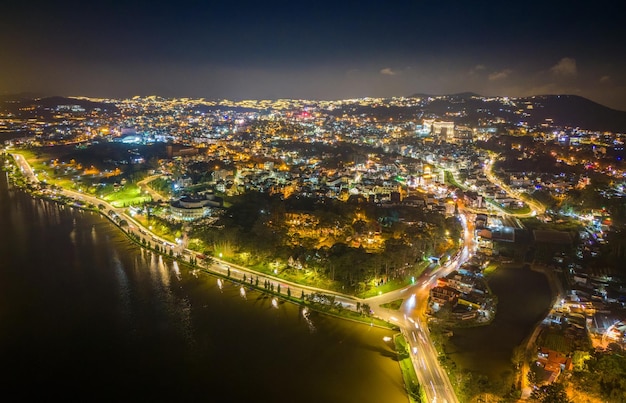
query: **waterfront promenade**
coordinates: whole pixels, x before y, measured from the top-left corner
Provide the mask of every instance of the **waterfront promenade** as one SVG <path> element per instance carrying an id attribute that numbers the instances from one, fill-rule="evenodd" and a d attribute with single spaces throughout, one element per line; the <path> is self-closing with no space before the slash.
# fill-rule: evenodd
<path id="1" fill-rule="evenodd" d="M 292 296 L 307 295 L 314 293 L 321 293 L 332 296 L 347 309 L 356 310 L 357 304 L 367 304 L 373 307 L 373 316 L 398 327 L 410 346 L 410 353 L 415 371 L 429 402 L 457 403 L 457 399 L 449 379 L 438 360 L 438 353 L 432 344 L 424 316 L 419 316 L 410 304 L 405 304 L 405 309 L 400 318 L 396 317 L 397 313 L 377 306 L 402 296 L 414 301 L 418 294 L 423 312 L 428 296 L 427 289 L 440 274 L 439 270 L 449 271 L 461 264 L 470 256 L 466 247 L 463 253 L 458 255 L 458 259 L 454 260 L 443 266 L 436 271 L 425 273 L 411 286 L 380 296 L 364 299 L 323 289 L 293 283 L 270 275 L 259 273 L 243 266 L 224 261 L 218 258 L 212 258 L 210 265 L 200 266 L 210 273 L 242 282 L 245 274 L 248 283 L 253 276 L 261 283 L 269 282 L 274 290 L 281 289 L 280 294 L 286 296 L 287 288 Z M 115 207 L 100 198 L 66 189 L 59 189 L 60 195 L 97 206 L 104 206 L 103 213 L 112 211 L 129 223 L 127 228 L 119 227 L 128 234 L 138 237 L 147 235 L 164 245 L 170 245 L 171 243 L 155 234 L 147 228 L 143 227 L 122 208 Z M 24 157 L 17 153 L 11 153 L 23 175 L 33 184 L 37 184 L 39 180 Z M 179 256 L 195 257 L 197 252 L 184 248 L 178 248 Z M 105 217 L 111 218 L 108 212 Z M 470 232 L 465 230 L 466 237 Z"/>

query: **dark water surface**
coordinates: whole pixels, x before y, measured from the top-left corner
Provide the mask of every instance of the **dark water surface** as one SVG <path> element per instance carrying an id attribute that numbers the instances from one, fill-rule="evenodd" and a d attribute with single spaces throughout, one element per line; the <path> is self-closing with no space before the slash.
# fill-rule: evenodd
<path id="1" fill-rule="evenodd" d="M 3 171 L 0 180 L 0 355 L 2 395 L 4 401 L 23 401 L 42 396 L 48 401 L 61 397 L 66 401 L 152 401 L 343 402 L 407 402 L 400 371 L 388 344 L 381 340 L 393 332 L 313 314 L 311 324 L 304 320 L 297 306 L 285 303 L 273 308 L 270 299 L 249 291 L 246 300 L 240 296 L 239 286 L 227 284 L 220 291 L 215 278 L 162 259 L 135 246 L 109 222 L 94 214 L 35 199 L 9 187 Z"/>
<path id="2" fill-rule="evenodd" d="M 526 267 L 504 265 L 491 274 L 488 282 L 492 291 L 498 298 L 497 314 L 493 322 L 487 326 L 455 330 L 451 342 L 450 357 L 462 367 L 485 375 L 494 381 L 508 381 L 513 373 L 511 359 L 513 349 L 531 334 L 537 322 L 543 319 L 551 305 L 551 292 L 548 281 L 542 273 L 535 272 Z"/>

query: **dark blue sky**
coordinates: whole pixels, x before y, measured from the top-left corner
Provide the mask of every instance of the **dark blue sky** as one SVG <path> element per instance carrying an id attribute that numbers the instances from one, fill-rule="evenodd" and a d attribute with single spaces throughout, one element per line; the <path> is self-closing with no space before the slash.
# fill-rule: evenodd
<path id="1" fill-rule="evenodd" d="M 121 1 L 47 1 L 13 2 L 3 7 L 0 17 L 0 93 L 31 91 L 52 94 L 123 97 L 137 95 L 221 98 L 303 98 L 332 99 L 368 96 L 403 96 L 418 92 L 435 94 L 471 91 L 486 95 L 516 96 L 552 93 L 574 93 L 618 109 L 626 110 L 626 28 L 616 2 L 530 1 L 522 2 L 490 1 L 453 2 L 447 1 L 337 1 L 304 2 Z"/>

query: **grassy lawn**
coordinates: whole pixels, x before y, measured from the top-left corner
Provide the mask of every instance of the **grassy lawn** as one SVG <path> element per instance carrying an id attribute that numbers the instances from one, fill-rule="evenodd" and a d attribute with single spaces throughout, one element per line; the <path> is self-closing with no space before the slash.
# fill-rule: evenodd
<path id="1" fill-rule="evenodd" d="M 546 329 L 540 338 L 541 346 L 560 352 L 567 354 L 572 351 L 572 343 L 566 338 L 562 332 L 555 329 Z"/>
<path id="2" fill-rule="evenodd" d="M 58 186 L 64 189 L 75 190 L 81 187 L 81 184 L 74 183 L 73 177 L 76 176 L 77 172 L 71 170 L 67 173 L 60 174 L 59 171 L 55 172 L 54 166 L 50 164 L 51 159 L 56 159 L 54 155 L 47 154 L 40 151 L 35 151 L 27 149 L 21 149 L 15 153 L 22 155 L 26 160 L 36 174 L 39 180 L 48 184 Z"/>
<path id="3" fill-rule="evenodd" d="M 392 291 L 399 289 L 412 284 L 410 277 L 403 279 L 393 279 L 382 285 L 373 287 L 363 292 L 356 295 L 361 298 L 368 298 L 383 294 Z"/>
<path id="4" fill-rule="evenodd" d="M 525 227 L 531 230 L 537 229 L 544 230 L 567 231 L 579 231 L 583 226 L 579 221 L 572 219 L 563 219 L 552 222 L 544 223 L 533 217 L 534 218 L 527 218 L 521 220 Z"/>
<path id="5" fill-rule="evenodd" d="M 308 270 L 288 270 L 288 271 L 279 269 L 277 274 L 273 270 L 268 263 L 258 263 L 254 265 L 248 265 L 243 262 L 234 260 L 234 263 L 240 264 L 260 273 L 275 276 L 297 284 L 341 292 L 341 287 L 338 283 L 331 280 L 322 275 L 317 275 L 314 271 Z"/>
<path id="6" fill-rule="evenodd" d="M 394 340 L 396 351 L 398 355 L 398 359 L 408 396 L 410 402 L 415 403 L 425 402 L 426 400 L 423 390 L 420 385 L 412 362 L 411 361 L 408 344 L 402 334 L 396 334 Z"/>
<path id="7" fill-rule="evenodd" d="M 47 156 L 37 156 L 35 152 L 31 150 L 25 149 L 20 149 L 12 151 L 13 153 L 20 154 L 26 159 L 31 166 L 36 169 L 40 169 L 44 167 L 43 162 L 47 160 Z"/>
<path id="8" fill-rule="evenodd" d="M 492 262 L 483 270 L 483 275 L 486 277 L 493 273 L 497 269 L 498 265 L 497 264 Z"/>
<path id="9" fill-rule="evenodd" d="M 142 193 L 141 189 L 135 184 L 126 184 L 117 191 L 113 191 L 104 195 L 104 199 L 116 207 L 121 207 L 128 206 L 132 204 L 138 204 L 150 201 L 151 198 Z"/>
<path id="10" fill-rule="evenodd" d="M 163 225 L 157 220 L 149 219 L 143 215 L 137 215 L 132 217 L 144 227 L 150 229 L 150 231 L 160 237 L 169 240 L 167 241 L 175 242 L 177 235 L 170 230 L 167 226 Z"/>
<path id="11" fill-rule="evenodd" d="M 70 163 L 66 164 L 59 163 L 56 167 L 49 162 L 57 158 L 55 153 L 48 153 L 41 150 L 35 150 L 23 149 L 15 152 L 22 155 L 32 167 L 41 181 L 58 186 L 65 189 L 74 190 L 80 190 L 92 194 L 100 196 L 113 205 L 117 207 L 122 207 L 126 205 L 143 203 L 151 200 L 150 197 L 142 193 L 139 187 L 134 184 L 127 184 L 116 191 L 110 183 L 103 187 L 94 186 L 103 179 L 99 176 L 83 175 L 83 170 L 78 163 L 74 164 Z M 75 181 L 76 176 L 81 176 L 81 180 Z"/>
<path id="12" fill-rule="evenodd" d="M 445 182 L 454 186 L 460 189 L 464 189 L 464 186 L 461 186 L 455 179 L 452 173 L 451 172 L 446 170 L 444 173 Z"/>
<path id="13" fill-rule="evenodd" d="M 524 207 L 518 208 L 503 208 L 503 210 L 509 213 L 514 214 L 527 214 L 531 212 L 530 206 L 526 205 Z"/>
<path id="14" fill-rule="evenodd" d="M 381 304 L 380 307 L 388 309 L 397 310 L 399 310 L 401 305 L 403 301 L 403 299 L 399 299 L 383 304 Z"/>
<path id="15" fill-rule="evenodd" d="M 368 298 L 383 294 L 388 292 L 397 290 L 413 284 L 413 280 L 417 280 L 424 271 L 429 266 L 430 262 L 429 261 L 417 263 L 414 267 L 414 274 L 410 275 L 403 279 L 393 279 L 384 284 L 379 286 L 373 285 L 369 285 L 369 288 L 364 291 L 356 294 L 360 298 Z"/>
<path id="16" fill-rule="evenodd" d="M 305 302 L 304 305 L 321 313 L 345 319 L 389 329 L 398 330 L 397 326 L 374 317 L 364 315 L 348 309 L 339 309 L 316 303 Z"/>
<path id="17" fill-rule="evenodd" d="M 73 189 L 74 185 L 69 177 L 61 177 L 54 174 L 54 169 L 43 163 L 51 160 L 50 156 L 45 154 L 26 149 L 15 150 L 16 154 L 22 155 L 31 167 L 39 179 L 41 181 L 68 189 Z"/>

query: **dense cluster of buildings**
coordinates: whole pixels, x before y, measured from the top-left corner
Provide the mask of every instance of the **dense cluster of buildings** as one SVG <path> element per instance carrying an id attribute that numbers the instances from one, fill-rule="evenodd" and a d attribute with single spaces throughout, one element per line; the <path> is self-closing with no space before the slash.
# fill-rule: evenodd
<path id="1" fill-rule="evenodd" d="M 121 160 L 111 161 L 118 167 L 110 170 L 84 169 L 84 175 L 122 175 L 121 165 L 146 163 L 139 147 L 165 142 L 165 157 L 154 172 L 171 181 L 176 196 L 166 203 L 169 220 L 193 221 L 209 217 L 224 206 L 221 195 L 235 195 L 253 191 L 282 195 L 285 199 L 293 195 L 344 200 L 355 198 L 368 203 L 415 207 L 452 217 L 460 207 L 473 214 L 473 228 L 479 254 L 452 273 L 437 280 L 437 285 L 430 290 L 430 312 L 449 310 L 452 320 L 488 322 L 495 312 L 494 300 L 482 275 L 485 258 L 496 253 L 495 242 L 513 243 L 526 229 L 510 213 L 532 211 L 519 197 L 541 191 L 557 200 L 591 185 L 590 174 L 599 172 L 611 178 L 611 187 L 603 189 L 602 197 L 626 199 L 626 174 L 622 165 L 613 163 L 623 152 L 624 134 L 554 126 L 550 119 L 532 127 L 525 122 L 534 107 L 533 101 L 504 98 L 470 97 L 478 104 L 451 97 L 366 98 L 335 101 L 279 100 L 209 101 L 202 99 L 166 99 L 153 96 L 128 99 L 69 99 L 56 104 L 34 102 L 9 111 L 0 111 L 0 132 L 18 132 L 5 145 L 74 145 L 81 148 L 107 142 L 138 146 Z M 625 283 L 608 272 L 591 271 L 562 253 L 553 253 L 553 265 L 563 283 L 563 299 L 545 320 L 548 329 L 556 328 L 565 339 L 575 341 L 590 333 L 595 346 L 605 347 L 612 342 L 626 347 Z M 529 234 L 536 245 L 556 245 L 558 250 L 574 248 L 579 263 L 598 254 L 612 223 L 606 211 L 565 211 L 585 225 L 576 236 L 566 232 L 535 230 Z M 491 168 L 497 156 L 472 145 L 477 141 L 488 141 L 498 134 L 508 134 L 515 139 L 506 145 L 521 162 L 546 152 L 562 165 L 585 168 L 549 174 L 538 169 L 510 169 L 494 178 Z M 572 356 L 544 345 L 537 351 L 536 362 L 544 376 L 541 382 L 551 382 L 572 366 Z M 302 236 L 318 230 L 317 218 L 300 212 L 286 215 L 287 233 Z M 75 164 L 58 166 L 80 176 Z M 374 234 L 366 239 L 373 245 L 381 242 Z M 446 101 L 459 107 L 434 108 Z M 482 117 L 472 122 L 467 118 L 478 113 Z"/>
<path id="2" fill-rule="evenodd" d="M 476 257 L 471 261 L 466 263 L 461 266 L 458 271 L 456 270 L 444 277 L 438 278 L 437 285 L 430 290 L 430 309 L 435 313 L 445 306 L 449 308 L 453 319 L 462 320 L 467 320 L 474 319 L 480 321 L 489 321 L 495 312 L 495 307 L 486 282 L 482 274 L 485 263 Z"/>
<path id="3" fill-rule="evenodd" d="M 175 160 L 176 172 L 193 177 L 195 167 L 201 163 L 216 164 L 214 169 L 209 168 L 211 181 L 217 193 L 236 194 L 252 190 L 282 194 L 286 197 L 296 194 L 344 199 L 357 195 L 375 203 L 405 203 L 419 205 L 451 214 L 451 198 L 461 197 L 466 207 L 477 209 L 521 209 L 526 206 L 510 193 L 529 194 L 541 188 L 556 197 L 563 197 L 569 191 L 586 187 L 590 179 L 584 174 L 549 174 L 531 171 L 509 172 L 506 189 L 486 176 L 485 167 L 490 156 L 471 145 L 473 141 L 490 139 L 495 133 L 514 133 L 532 136 L 535 142 L 550 146 L 556 158 L 566 164 L 587 163 L 587 169 L 607 172 L 617 179 L 613 196 L 624 197 L 623 170 L 596 164 L 575 152 L 577 147 L 592 146 L 595 154 L 605 152 L 607 145 L 623 144 L 622 134 L 605 133 L 550 126 L 547 121 L 535 127 L 520 123 L 534 107 L 531 101 L 506 98 L 492 98 L 469 95 L 465 98 L 450 96 L 428 96 L 352 99 L 335 101 L 279 100 L 208 101 L 204 99 L 141 97 L 119 100 L 109 99 L 61 98 L 55 103 L 41 101 L 22 104 L 19 110 L 0 111 L 0 130 L 24 133 L 10 142 L 38 145 L 71 144 L 82 146 L 108 141 L 117 141 L 128 144 L 166 143 L 167 158 Z M 509 146 L 528 157 L 535 153 L 533 146 L 521 140 Z M 139 152 L 128 154 L 126 164 L 140 164 L 146 161 Z M 451 179 L 463 189 L 463 194 L 453 194 L 445 184 Z M 499 104 L 499 111 L 515 118 L 502 119 L 490 105 Z M 468 116 L 479 113 L 481 117 L 473 124 L 467 121 Z M 453 106 L 438 112 L 435 107 L 443 102 Z M 174 217 L 183 217 L 179 207 L 173 206 Z M 199 216 L 195 212 L 186 218 Z M 165 175 L 173 170 L 163 169 Z"/>

